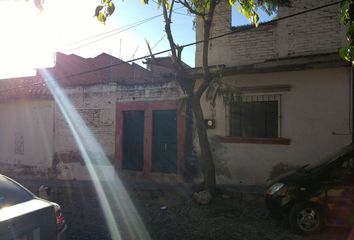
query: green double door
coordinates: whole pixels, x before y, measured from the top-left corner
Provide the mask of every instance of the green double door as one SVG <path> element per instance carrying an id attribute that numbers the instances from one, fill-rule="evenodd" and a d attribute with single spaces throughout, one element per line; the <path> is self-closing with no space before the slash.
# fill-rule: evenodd
<path id="1" fill-rule="evenodd" d="M 176 110 L 152 110 L 152 135 L 151 139 L 152 141 L 152 162 L 151 164 L 153 172 L 170 173 L 177 173 L 177 117 Z M 147 131 L 144 128 L 144 123 L 146 120 L 144 116 L 144 111 L 127 111 L 123 113 L 123 169 L 138 171 L 142 171 L 144 167 L 144 136 Z"/>

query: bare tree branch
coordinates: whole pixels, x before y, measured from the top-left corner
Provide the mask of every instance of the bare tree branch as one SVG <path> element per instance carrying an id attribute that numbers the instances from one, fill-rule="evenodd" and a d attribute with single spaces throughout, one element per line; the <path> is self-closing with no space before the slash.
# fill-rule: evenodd
<path id="1" fill-rule="evenodd" d="M 171 29 L 171 20 L 169 19 L 168 12 L 166 4 L 166 0 L 162 0 L 163 15 L 165 20 L 165 29 L 168 40 L 170 45 L 172 56 L 175 59 L 177 59 L 176 50 L 176 44 L 175 44 Z M 172 12 L 172 7 L 171 10 Z"/>
<path id="2" fill-rule="evenodd" d="M 150 55 L 151 59 L 155 59 L 155 57 L 152 52 L 149 42 L 145 39 L 147 45 Z"/>
<path id="3" fill-rule="evenodd" d="M 172 1 L 169 14 L 168 18 L 171 23 L 173 21 L 171 21 L 173 9 L 175 1 L 176 0 L 172 0 Z"/>

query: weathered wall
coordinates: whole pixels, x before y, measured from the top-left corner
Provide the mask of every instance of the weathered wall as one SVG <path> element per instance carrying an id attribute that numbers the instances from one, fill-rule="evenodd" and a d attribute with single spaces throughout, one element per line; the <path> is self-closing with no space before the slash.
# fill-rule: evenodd
<path id="1" fill-rule="evenodd" d="M 115 87 L 112 85 L 98 85 L 94 87 L 79 87 L 67 89 L 65 91 L 69 98 L 73 107 L 79 113 L 94 136 L 103 149 L 109 159 L 114 160 L 115 119 Z M 89 179 L 88 173 L 83 160 L 75 142 L 72 133 L 66 120 L 61 113 L 59 107 L 55 104 L 54 133 L 54 162 L 53 167 L 55 170 L 55 177 L 61 179 Z M 96 166 L 102 168 L 104 168 L 108 175 L 113 174 L 113 169 L 109 169 L 109 166 Z"/>
<path id="2" fill-rule="evenodd" d="M 18 101 L 4 101 L 0 103 L 0 110 L 1 114 L 0 121 L 0 168 L 2 173 L 19 178 L 23 177 L 39 178 L 46 177 L 49 169 L 52 163 L 53 147 L 53 103 L 49 100 L 20 100 Z"/>
<path id="3" fill-rule="evenodd" d="M 224 64 L 228 66 L 243 65 L 261 62 L 270 59 L 325 53 L 337 52 L 340 46 L 342 46 L 345 40 L 344 30 L 340 23 L 340 12 L 339 3 L 338 5 L 294 17 L 254 29 L 250 29 L 250 26 L 243 26 L 234 28 L 235 33 L 227 36 L 216 39 L 211 41 L 209 49 L 209 61 L 210 65 Z M 212 37 L 232 31 L 231 30 L 231 9 L 226 1 L 220 4 L 215 14 L 213 25 L 211 32 Z M 292 8 L 279 7 L 278 16 L 281 17 L 286 16 L 335 1 L 336 0 L 321 1 L 323 0 L 297 0 L 292 3 Z M 198 44 L 196 48 L 196 67 L 201 66 L 202 52 L 202 44 Z M 196 36 L 197 41 L 202 39 L 203 32 L 201 26 L 201 21 L 197 20 Z M 232 11 L 238 11 L 234 7 Z"/>
<path id="4" fill-rule="evenodd" d="M 148 101 L 163 100 L 173 100 L 178 99 L 180 93 L 174 82 L 173 83 L 153 84 L 145 85 L 125 86 L 113 84 L 107 85 L 97 85 L 85 87 L 78 87 L 65 90 L 75 108 L 80 114 L 95 137 L 102 147 L 108 158 L 114 163 L 115 154 L 116 112 L 116 103 L 121 102 Z M 88 179 L 89 177 L 67 123 L 60 111 L 57 105 L 55 111 L 54 141 L 55 141 L 54 151 L 55 161 L 57 172 L 56 174 L 58 178 L 67 179 Z M 104 169 L 109 174 L 113 174 L 113 170 L 108 166 L 96 166 Z"/>
<path id="5" fill-rule="evenodd" d="M 52 100 L 35 100 L 23 99 L 23 100 L 1 101 L 0 106 L 0 154 L 0 165 L 2 173 L 18 178 L 48 178 L 85 180 L 89 179 L 89 175 L 67 122 L 63 116 L 58 105 Z M 116 103 L 123 102 L 169 100 L 175 100 L 179 98 L 180 94 L 179 88 L 172 82 L 141 85 L 117 85 L 116 83 L 95 85 L 83 87 L 74 87 L 64 89 L 73 107 L 80 115 L 102 148 L 109 160 L 114 164 L 115 157 L 116 131 Z M 109 165 L 99 165 L 94 166 L 104 171 L 107 176 L 113 176 L 115 170 Z"/>
<path id="6" fill-rule="evenodd" d="M 290 91 L 258 93 L 247 93 L 251 95 L 281 94 L 280 111 L 280 127 L 281 137 L 290 139 L 290 145 L 262 144 L 240 143 L 221 143 L 219 136 L 228 136 L 227 121 L 227 109 L 221 97 L 217 99 L 215 109 L 202 100 L 205 118 L 215 118 L 217 128 L 208 130 L 217 170 L 218 183 L 227 183 L 251 185 L 256 184 L 264 184 L 271 173 L 282 166 L 294 167 L 308 163 L 315 163 L 328 154 L 351 142 L 352 120 L 351 87 L 351 68 L 335 68 L 301 71 L 260 74 L 237 75 L 224 78 L 225 82 L 231 86 L 236 87 L 287 85 L 291 87 Z"/>

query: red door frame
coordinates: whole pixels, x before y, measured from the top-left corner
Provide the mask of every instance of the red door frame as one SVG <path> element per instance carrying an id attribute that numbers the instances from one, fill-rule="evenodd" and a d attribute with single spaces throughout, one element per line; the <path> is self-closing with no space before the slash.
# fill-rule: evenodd
<path id="1" fill-rule="evenodd" d="M 116 103 L 116 131 L 115 156 L 118 170 L 122 170 L 122 160 L 123 126 L 123 119 L 122 119 L 124 111 L 144 111 L 144 163 L 143 172 L 146 177 L 151 173 L 152 161 L 152 110 L 177 110 L 177 163 L 176 161 L 178 175 L 182 174 L 183 170 L 184 163 L 184 159 L 183 155 L 184 151 L 185 125 L 185 113 L 182 111 L 178 112 L 178 105 L 177 101 L 149 101 L 145 102 L 132 102 Z"/>

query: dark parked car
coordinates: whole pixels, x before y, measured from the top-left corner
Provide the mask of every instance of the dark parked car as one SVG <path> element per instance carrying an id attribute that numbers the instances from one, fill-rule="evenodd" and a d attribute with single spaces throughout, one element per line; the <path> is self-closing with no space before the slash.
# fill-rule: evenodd
<path id="1" fill-rule="evenodd" d="M 62 235 L 66 229 L 66 224 L 59 205 L 37 197 L 32 193 L 17 182 L 5 176 L 0 174 L 0 240 L 60 240 Z"/>
<path id="2" fill-rule="evenodd" d="M 320 230 L 326 224 L 331 225 L 350 226 L 354 226 L 354 145 L 350 145 L 341 149 L 316 165 L 307 164 L 288 174 L 275 180 L 268 188 L 266 196 L 266 203 L 272 217 L 273 216 L 285 216 L 288 220 L 292 229 L 299 233 L 306 234 L 310 234 Z"/>

